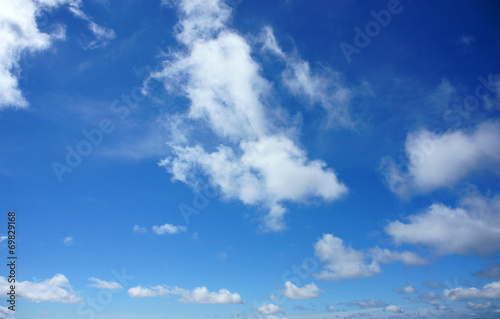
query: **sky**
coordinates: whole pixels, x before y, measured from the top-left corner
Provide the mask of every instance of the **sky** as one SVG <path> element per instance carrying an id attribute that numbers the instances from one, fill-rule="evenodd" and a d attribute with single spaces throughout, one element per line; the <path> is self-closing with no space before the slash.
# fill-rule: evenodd
<path id="1" fill-rule="evenodd" d="M 500 318 L 500 19 L 500 6 L 496 1 L 298 0 L 0 0 L 0 250 L 4 265 L 0 267 L 0 318 L 179 319 L 204 318 Z M 8 212 L 16 212 L 15 312 L 9 309 L 10 282 Z"/>

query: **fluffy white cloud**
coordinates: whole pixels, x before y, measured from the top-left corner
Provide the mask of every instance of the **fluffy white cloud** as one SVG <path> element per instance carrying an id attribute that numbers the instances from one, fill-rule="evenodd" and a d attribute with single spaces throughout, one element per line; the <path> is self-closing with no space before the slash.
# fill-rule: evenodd
<path id="1" fill-rule="evenodd" d="M 151 78 L 163 81 L 166 89 L 173 94 L 182 94 L 190 99 L 189 109 L 183 120 L 197 127 L 207 125 L 216 136 L 217 143 L 222 142 L 213 152 L 207 152 L 202 145 L 186 146 L 187 140 L 177 136 L 170 144 L 173 148 L 173 156 L 167 158 L 160 163 L 172 174 L 173 180 L 178 180 L 194 186 L 200 182 L 200 176 L 204 176 L 214 185 L 220 188 L 226 198 L 242 200 L 245 204 L 264 206 L 269 211 L 262 224 L 265 230 L 278 231 L 285 229 L 283 217 L 286 212 L 283 201 L 302 202 L 314 197 L 333 201 L 346 193 L 347 189 L 337 178 L 336 174 L 321 161 L 308 159 L 306 153 L 284 132 L 278 132 L 272 121 L 276 116 L 268 101 L 272 86 L 260 73 L 260 66 L 253 60 L 251 48 L 247 40 L 228 27 L 227 23 L 232 10 L 221 1 L 182 0 L 178 7 L 180 19 L 177 28 L 177 39 L 186 46 L 187 51 L 171 54 L 172 59 L 165 62 L 162 70 L 152 74 Z"/>
<path id="2" fill-rule="evenodd" d="M 415 254 L 407 251 L 401 252 L 397 252 L 377 247 L 371 249 L 367 252 L 359 251 L 355 250 L 351 247 L 344 244 L 343 240 L 330 234 L 324 234 L 322 238 L 317 241 L 314 247 L 316 256 L 318 256 L 321 261 L 325 262 L 324 269 L 314 275 L 317 279 L 330 280 L 351 279 L 365 277 L 370 277 L 382 272 L 380 265 L 382 263 L 389 263 L 397 261 L 401 261 L 408 265 L 423 265 L 427 262 Z M 370 263 L 366 259 L 371 259 Z"/>
<path id="3" fill-rule="evenodd" d="M 384 308 L 384 311 L 388 312 L 399 313 L 404 313 L 404 310 L 397 306 L 393 305 L 389 305 Z"/>
<path id="4" fill-rule="evenodd" d="M 444 291 L 443 296 L 449 300 L 454 301 L 458 301 L 470 299 L 500 299 L 500 281 L 496 281 L 485 285 L 480 290 L 474 287 L 470 288 L 463 288 L 461 287 L 452 289 L 448 289 Z"/>
<path id="5" fill-rule="evenodd" d="M 176 226 L 167 223 L 161 226 L 153 226 L 152 229 L 155 234 L 160 235 L 167 234 L 171 235 L 186 231 L 188 229 L 184 226 Z"/>
<path id="6" fill-rule="evenodd" d="M 401 171 L 394 162 L 385 158 L 382 163 L 382 169 L 391 190 L 400 195 L 429 192 L 440 188 L 452 186 L 475 171 L 488 171 L 497 172 L 500 167 L 500 149 L 497 144 L 500 139 L 500 122 L 484 122 L 473 131 L 459 130 L 438 134 L 423 130 L 408 135 L 405 145 L 405 149 L 408 160 L 405 171 Z"/>
<path id="7" fill-rule="evenodd" d="M 313 283 L 308 284 L 301 288 L 298 287 L 289 281 L 288 280 L 285 284 L 285 289 L 283 289 L 283 295 L 291 299 L 306 299 L 317 298 L 322 291 Z"/>
<path id="8" fill-rule="evenodd" d="M 395 292 L 402 294 L 408 294 L 417 293 L 417 290 L 410 284 L 406 284 L 403 288 L 399 289 L 394 289 Z"/>
<path id="9" fill-rule="evenodd" d="M 500 209 L 500 195 L 490 199 L 474 195 L 461 200 L 463 208 L 451 208 L 441 204 L 433 204 L 428 209 L 421 213 L 409 216 L 406 224 L 399 221 L 390 222 L 384 230 L 395 239 L 396 243 L 420 244 L 429 246 L 439 254 L 470 254 L 484 256 L 491 255 L 500 248 L 500 217 L 497 213 Z"/>
<path id="10" fill-rule="evenodd" d="M 63 274 L 56 274 L 53 278 L 42 281 L 28 282 L 29 281 L 18 282 L 16 285 L 16 296 L 38 303 L 41 302 L 74 303 L 79 303 L 83 302 L 83 299 L 74 293 L 68 280 Z M 5 277 L 0 277 L 0 294 L 5 295 L 9 292 L 10 284 Z"/>
<path id="11" fill-rule="evenodd" d="M 147 288 L 140 286 L 129 288 L 128 293 L 131 297 L 135 298 L 152 297 L 168 295 L 179 295 L 180 297 L 178 300 L 183 303 L 210 304 L 237 304 L 244 303 L 241 297 L 238 293 L 232 293 L 226 289 L 221 289 L 217 292 L 211 292 L 205 287 L 198 287 L 193 290 L 188 290 L 177 287 L 170 288 L 165 286 L 159 286 Z"/>
<path id="12" fill-rule="evenodd" d="M 279 313 L 284 313 L 284 312 L 281 307 L 278 306 L 273 304 L 263 304 L 263 305 L 257 308 L 255 308 L 255 310 L 265 315 L 267 315 Z"/>
<path id="13" fill-rule="evenodd" d="M 99 289 L 103 289 L 112 290 L 124 288 L 119 283 L 115 282 L 109 282 L 105 281 L 92 277 L 88 279 L 95 282 L 96 283 L 89 286 L 91 286 Z"/>
<path id="14" fill-rule="evenodd" d="M 173 175 L 173 179 L 185 182 L 190 182 L 196 179 L 196 173 L 200 171 L 209 176 L 212 183 L 220 188 L 223 194 L 228 198 L 237 198 L 247 204 L 260 204 L 269 208 L 269 212 L 265 219 L 265 227 L 270 230 L 284 230 L 283 216 L 286 211 L 281 202 L 286 200 L 291 201 L 304 201 L 310 197 L 317 197 L 332 201 L 347 192 L 347 188 L 339 182 L 334 172 L 326 168 L 324 163 L 318 160 L 308 161 L 305 152 L 298 148 L 291 140 L 284 136 L 270 136 L 256 141 L 240 143 L 242 155 L 238 158 L 230 147 L 221 146 L 216 152 L 208 154 L 200 146 L 175 149 L 177 157 L 170 161 L 162 163 L 169 171 Z"/>
<path id="15" fill-rule="evenodd" d="M 15 313 L 11 310 L 6 307 L 0 306 L 0 319 L 14 319 L 15 317 Z"/>
<path id="16" fill-rule="evenodd" d="M 0 37 L 2 40 L 0 43 L 0 109 L 7 107 L 24 108 L 29 104 L 23 96 L 18 83 L 19 71 L 19 62 L 22 56 L 27 53 L 31 54 L 48 49 L 54 40 L 60 39 L 64 39 L 64 29 L 61 25 L 51 34 L 40 32 L 36 20 L 40 16 L 46 12 L 67 4 L 74 15 L 89 22 L 89 27 L 94 34 L 100 39 L 114 37 L 114 33 L 110 30 L 101 27 L 96 24 L 79 9 L 81 0 L 18 0 L 14 1 L 2 0 L 0 3 L 1 8 L 0 13 Z"/>

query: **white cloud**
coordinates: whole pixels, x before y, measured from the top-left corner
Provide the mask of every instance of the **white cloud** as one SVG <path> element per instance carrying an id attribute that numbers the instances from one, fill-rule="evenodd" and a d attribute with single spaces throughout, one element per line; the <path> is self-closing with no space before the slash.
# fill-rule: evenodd
<path id="1" fill-rule="evenodd" d="M 322 291 L 313 283 L 308 284 L 301 288 L 298 287 L 289 281 L 288 280 L 285 284 L 285 289 L 283 289 L 283 295 L 291 299 L 306 299 L 317 298 Z"/>
<path id="2" fill-rule="evenodd" d="M 375 308 L 380 308 L 388 306 L 388 304 L 382 300 L 377 301 L 374 299 L 363 299 L 365 300 L 360 300 L 348 302 L 347 305 L 351 306 L 355 306 L 362 309 Z"/>
<path id="3" fill-rule="evenodd" d="M 279 313 L 284 313 L 283 309 L 280 307 L 276 305 L 272 304 L 263 304 L 263 305 L 257 308 L 255 308 L 255 310 L 265 315 L 267 315 Z"/>
<path id="4" fill-rule="evenodd" d="M 335 307 L 330 305 L 328 305 L 326 309 L 328 310 L 326 311 L 335 312 L 339 311 L 340 310 Z"/>
<path id="5" fill-rule="evenodd" d="M 253 142 L 242 142 L 240 146 L 242 153 L 241 157 L 237 157 L 231 148 L 222 145 L 216 152 L 209 154 L 205 152 L 201 146 L 180 148 L 175 147 L 176 158 L 161 163 L 173 175 L 173 179 L 191 183 L 196 179 L 196 173 L 200 171 L 208 176 L 213 184 L 219 187 L 224 195 L 228 198 L 238 198 L 246 204 L 256 205 L 260 204 L 269 208 L 269 212 L 265 219 L 265 227 L 269 230 L 279 231 L 285 228 L 283 217 L 286 211 L 281 202 L 285 200 L 299 202 L 311 197 L 317 197 L 327 200 L 335 200 L 347 192 L 347 188 L 339 182 L 334 172 L 326 168 L 326 164 L 320 160 L 308 161 L 305 152 L 298 148 L 291 140 L 284 136 L 269 136 Z"/>
<path id="6" fill-rule="evenodd" d="M 442 297 L 433 292 L 428 292 L 416 297 L 409 297 L 408 299 L 415 302 L 422 303 L 426 303 L 433 306 L 435 309 L 441 311 L 446 310 L 449 308 L 444 305 L 442 301 L 441 302 Z"/>
<path id="7" fill-rule="evenodd" d="M 404 310 L 397 306 L 393 305 L 389 305 L 384 308 L 384 311 L 388 312 L 399 313 L 404 313 Z"/>
<path id="8" fill-rule="evenodd" d="M 417 290 L 410 284 L 406 284 L 403 288 L 399 289 L 394 289 L 395 292 L 402 294 L 408 294 L 417 293 Z"/>
<path id="9" fill-rule="evenodd" d="M 134 225 L 133 230 L 134 233 L 138 233 L 142 234 L 147 233 L 147 229 L 138 225 Z"/>
<path id="10" fill-rule="evenodd" d="M 153 226 L 152 229 L 155 234 L 160 235 L 167 234 L 171 235 L 186 231 L 188 229 L 184 226 L 176 226 L 167 223 L 161 226 Z"/>
<path id="11" fill-rule="evenodd" d="M 15 314 L 14 311 L 11 310 L 6 307 L 0 306 L 0 319 L 13 319 L 15 318 Z"/>
<path id="12" fill-rule="evenodd" d="M 468 302 L 466 305 L 467 308 L 475 310 L 483 310 L 488 309 L 493 307 L 493 305 L 492 303 L 488 301 L 488 302 L 476 304 L 477 303 Z"/>
<path id="13" fill-rule="evenodd" d="M 8 239 L 8 236 L 1 236 L 0 239 L 0 243 L 3 242 L 3 241 Z"/>
<path id="14" fill-rule="evenodd" d="M 470 288 L 463 288 L 461 287 L 452 289 L 448 289 L 444 291 L 443 296 L 449 300 L 454 301 L 458 301 L 470 299 L 500 299 L 500 281 L 496 281 L 485 285 L 480 290 L 474 287 Z"/>
<path id="15" fill-rule="evenodd" d="M 272 85 L 261 75 L 260 66 L 252 57 L 252 49 L 245 39 L 226 25 L 232 10 L 221 1 L 184 0 L 179 2 L 180 21 L 177 27 L 177 39 L 187 47 L 186 52 L 173 52 L 161 71 L 151 74 L 151 78 L 161 80 L 170 94 L 181 94 L 189 98 L 190 104 L 186 116 L 175 115 L 177 119 L 181 118 L 195 127 L 207 126 L 216 135 L 215 139 L 219 145 L 214 152 L 207 152 L 202 145 L 186 146 L 187 139 L 180 138 L 178 132 L 170 143 L 173 148 L 173 156 L 167 158 L 160 163 L 172 174 L 172 178 L 196 187 L 203 175 L 214 185 L 220 188 L 226 198 L 239 200 L 246 204 L 265 207 L 268 213 L 263 222 L 263 230 L 278 231 L 286 228 L 283 217 L 286 212 L 283 201 L 304 202 L 311 198 L 334 200 L 345 194 L 348 190 L 337 178 L 336 174 L 321 161 L 308 159 L 305 151 L 299 148 L 293 140 L 274 126 L 271 121 L 276 117 L 275 112 L 270 106 L 269 98 Z"/>
<path id="16" fill-rule="evenodd" d="M 199 287 L 192 290 L 188 290 L 177 287 L 170 288 L 165 286 L 160 286 L 145 288 L 141 286 L 129 288 L 128 293 L 131 297 L 135 298 L 152 297 L 168 295 L 179 295 L 180 297 L 178 300 L 183 303 L 210 304 L 239 304 L 244 303 L 241 297 L 238 293 L 232 293 L 226 289 L 221 289 L 217 292 L 211 292 L 205 287 Z"/>
<path id="17" fill-rule="evenodd" d="M 18 282 L 16 285 L 16 296 L 38 303 L 41 302 L 74 303 L 79 303 L 83 302 L 83 299 L 74 293 L 68 280 L 63 274 L 56 274 L 53 278 L 42 281 L 28 282 L 29 281 Z M 5 278 L 0 276 L 0 294 L 5 295 L 9 292 L 10 285 Z"/>
<path id="18" fill-rule="evenodd" d="M 296 56 L 290 56 L 284 53 L 279 46 L 271 28 L 267 26 L 263 28 L 262 38 L 263 49 L 268 51 L 283 59 L 286 63 L 286 68 L 282 75 L 282 80 L 285 87 L 288 88 L 290 93 L 298 97 L 302 97 L 311 105 L 317 104 L 324 108 L 327 112 L 329 125 L 333 124 L 346 127 L 352 127 L 353 123 L 349 115 L 350 103 L 352 92 L 342 84 L 342 75 L 325 67 L 319 71 L 315 71 L 311 70 L 310 64 Z"/>
<path id="19" fill-rule="evenodd" d="M 64 5 L 69 5 L 71 10 L 76 16 L 89 22 L 89 27 L 98 39 L 109 38 L 115 34 L 111 30 L 105 29 L 97 25 L 79 9 L 81 0 L 23 0 L 9 1 L 5 0 L 1 2 L 0 19 L 0 37 L 2 40 L 0 44 L 0 109 L 8 107 L 20 108 L 24 108 L 28 106 L 28 102 L 23 96 L 18 84 L 19 72 L 19 62 L 22 56 L 26 54 L 31 54 L 48 49 L 54 40 L 60 39 L 64 39 L 64 26 L 58 26 L 54 32 L 50 34 L 44 33 L 39 30 L 36 20 L 47 11 L 54 10 Z M 76 12 L 80 12 L 80 17 Z"/>
<path id="20" fill-rule="evenodd" d="M 74 240 L 73 236 L 68 236 L 66 237 L 62 240 L 64 244 L 64 245 L 68 246 L 72 246 L 74 244 Z"/>
<path id="21" fill-rule="evenodd" d="M 317 279 L 329 280 L 352 279 L 364 277 L 371 277 L 382 272 L 380 267 L 380 263 L 389 263 L 397 261 L 401 261 L 408 265 L 423 265 L 427 262 L 415 254 L 407 251 L 401 252 L 397 252 L 377 247 L 371 249 L 367 252 L 359 251 L 355 250 L 351 247 L 344 244 L 343 240 L 330 234 L 324 234 L 322 238 L 317 241 L 314 247 L 316 256 L 318 256 L 321 261 L 325 262 L 324 269 L 314 275 Z M 371 263 L 366 260 L 371 258 Z"/>
<path id="22" fill-rule="evenodd" d="M 91 286 L 99 289 L 103 289 L 112 290 L 124 288 L 119 283 L 115 282 L 109 282 L 105 281 L 92 277 L 88 279 L 95 282 L 96 283 L 89 286 Z"/>
<path id="23" fill-rule="evenodd" d="M 408 135 L 405 145 L 406 156 L 408 160 L 405 171 L 401 171 L 391 159 L 383 159 L 381 167 L 388 184 L 392 191 L 402 196 L 406 196 L 416 193 L 425 193 L 441 188 L 451 187 L 464 178 L 477 171 L 484 171 L 497 172 L 500 167 L 500 149 L 497 145 L 500 138 L 500 122 L 484 122 L 473 131 L 459 130 L 438 134 L 423 130 Z"/>
<path id="24" fill-rule="evenodd" d="M 474 195 L 464 198 L 461 203 L 463 207 L 457 208 L 451 208 L 441 204 L 433 204 L 428 209 L 421 213 L 409 216 L 406 224 L 399 221 L 390 222 L 384 230 L 395 239 L 395 243 L 419 244 L 429 246 L 437 253 L 441 255 L 454 254 L 487 256 L 492 254 L 500 248 L 500 217 L 498 213 L 500 206 L 500 195 L 490 199 Z"/>

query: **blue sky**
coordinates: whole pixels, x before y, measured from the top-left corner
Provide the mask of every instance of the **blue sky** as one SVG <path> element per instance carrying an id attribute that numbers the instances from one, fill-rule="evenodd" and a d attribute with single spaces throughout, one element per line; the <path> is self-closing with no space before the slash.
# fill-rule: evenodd
<path id="1" fill-rule="evenodd" d="M 493 1 L 363 1 L 158 0 L 146 1 L 82 0 L 0 0 L 0 50 L 1 210 L 6 214 L 0 244 L 5 259 L 8 253 L 7 212 L 17 213 L 17 301 L 15 314 L 4 297 L 0 303 L 0 318 L 267 318 L 495 318 L 500 316 L 500 143 L 500 41 L 499 4 Z M 0 274 L 0 290 L 5 297 L 8 291 L 6 266 Z"/>

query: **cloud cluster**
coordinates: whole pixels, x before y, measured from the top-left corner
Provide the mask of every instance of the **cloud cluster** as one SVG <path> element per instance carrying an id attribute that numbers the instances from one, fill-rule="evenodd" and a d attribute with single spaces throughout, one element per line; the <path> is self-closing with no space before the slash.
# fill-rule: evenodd
<path id="1" fill-rule="evenodd" d="M 408 265 L 423 265 L 427 263 L 426 261 L 414 253 L 406 251 L 402 252 L 393 251 L 376 247 L 371 249 L 366 252 L 356 250 L 351 247 L 344 244 L 343 240 L 330 234 L 324 234 L 322 238 L 317 241 L 314 247 L 316 256 L 325 263 L 322 271 L 313 275 L 317 278 L 325 280 L 329 280 L 352 279 L 366 277 L 371 277 L 382 272 L 380 265 L 382 263 L 391 263 L 396 261 L 400 261 Z"/>
<path id="2" fill-rule="evenodd" d="M 263 230 L 278 231 L 286 228 L 283 218 L 286 211 L 283 201 L 302 202 L 312 198 L 318 198 L 329 201 L 337 199 L 347 192 L 347 188 L 338 179 L 334 171 L 319 160 L 309 160 L 306 153 L 284 132 L 279 132 L 272 122 L 277 108 L 270 107 L 269 96 L 272 86 L 261 74 L 259 65 L 252 56 L 252 49 L 246 39 L 227 26 L 232 9 L 221 1 L 181 0 L 178 6 L 179 21 L 176 36 L 179 42 L 185 45 L 185 50 L 172 53 L 170 59 L 164 62 L 163 69 L 150 75 L 152 79 L 161 80 L 168 92 L 185 96 L 191 101 L 187 113 L 174 115 L 195 127 L 207 126 L 215 135 L 214 140 L 222 142 L 209 152 L 203 144 L 188 145 L 171 142 L 174 154 L 159 163 L 172 175 L 172 179 L 196 186 L 203 175 L 212 184 L 221 189 L 221 193 L 228 199 L 237 199 L 246 204 L 264 207 L 268 211 L 263 221 Z M 300 70 L 287 77 L 285 82 L 295 87 L 308 96 L 323 96 L 326 88 L 319 84 L 322 80 L 312 75 L 306 64 L 297 62 Z M 330 96 L 324 96 L 322 100 L 330 100 Z M 177 137 L 174 141 L 187 141 Z"/>
<path id="3" fill-rule="evenodd" d="M 53 278 L 41 281 L 30 282 L 28 281 L 18 282 L 16 285 L 16 295 L 21 298 L 23 298 L 36 303 L 43 302 L 72 303 L 79 303 L 83 302 L 83 299 L 74 293 L 68 279 L 63 274 L 56 274 Z M 10 283 L 8 283 L 6 278 L 0 276 L 0 293 L 5 296 L 9 291 Z"/>
<path id="4" fill-rule="evenodd" d="M 470 299 L 500 299 L 500 281 L 496 281 L 485 285 L 480 289 L 474 287 L 468 288 L 463 288 L 461 287 L 452 289 L 448 289 L 444 291 L 443 296 L 449 300 L 454 301 L 460 301 Z"/>
<path id="5" fill-rule="evenodd" d="M 500 217 L 497 213 L 500 209 L 500 195 L 490 199 L 475 194 L 464 198 L 461 202 L 462 207 L 451 208 L 442 204 L 434 204 L 424 211 L 418 214 L 410 215 L 407 223 L 396 221 L 389 223 L 384 230 L 391 236 L 397 244 L 401 243 L 426 245 L 441 255 L 454 254 L 488 256 L 494 254 L 500 247 Z"/>
<path id="6" fill-rule="evenodd" d="M 130 297 L 137 298 L 151 297 L 171 295 L 179 295 L 180 297 L 178 300 L 183 303 L 210 304 L 239 304 L 244 303 L 241 297 L 238 293 L 232 293 L 226 289 L 221 289 L 217 292 L 211 292 L 205 287 L 198 287 L 192 290 L 188 290 L 177 287 L 170 288 L 165 286 L 157 286 L 148 288 L 140 286 L 129 288 L 128 293 Z"/>

